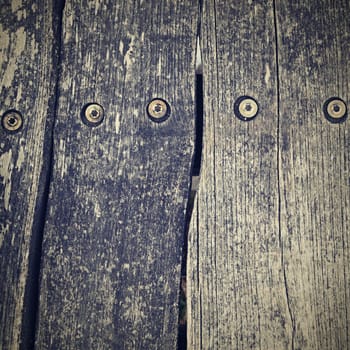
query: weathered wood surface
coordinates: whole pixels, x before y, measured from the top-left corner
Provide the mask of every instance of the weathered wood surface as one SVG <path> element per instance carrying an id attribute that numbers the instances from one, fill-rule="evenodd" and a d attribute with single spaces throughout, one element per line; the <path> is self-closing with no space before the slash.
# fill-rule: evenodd
<path id="1" fill-rule="evenodd" d="M 17 109 L 23 116 L 23 127 L 18 133 L 8 134 L 2 126 L 0 132 L 0 341 L 0 349 L 18 349 L 21 345 L 25 348 L 29 348 L 33 338 L 36 301 L 35 292 L 36 288 L 35 279 L 36 268 L 40 246 L 41 227 L 45 186 L 50 160 L 50 133 L 53 117 L 56 74 L 53 67 L 57 65 L 57 56 L 54 49 L 57 45 L 58 18 L 52 1 L 42 1 L 39 5 L 29 2 L 2 0 L 0 8 L 0 115 L 11 109 Z"/>
<path id="2" fill-rule="evenodd" d="M 180 264 L 194 140 L 194 76 L 197 5 L 191 1 L 67 1 L 63 15 L 62 70 L 59 83 L 58 111 L 54 129 L 54 163 L 44 235 L 38 330 L 36 342 L 37 348 L 112 349 L 171 349 L 176 347 Z M 147 118 L 146 107 L 149 101 L 156 97 L 164 98 L 171 105 L 171 115 L 164 123 L 156 123 Z M 83 106 L 93 101 L 104 107 L 105 119 L 98 127 L 91 127 L 83 123 L 80 116 Z"/>
<path id="3" fill-rule="evenodd" d="M 188 269 L 189 349 L 349 349 L 349 266 L 349 121 L 334 126 L 323 117 L 323 102 L 334 95 L 349 101 L 349 61 L 350 53 L 349 2 L 311 1 L 304 2 L 277 2 L 275 9 L 272 1 L 241 2 L 233 4 L 223 1 L 204 1 L 202 21 L 202 35 L 204 87 L 204 143 L 201 181 L 190 230 Z M 250 95 L 256 98 L 260 105 L 260 114 L 251 122 L 242 122 L 233 116 L 233 104 L 239 95 Z"/>
<path id="4" fill-rule="evenodd" d="M 24 119 L 23 129 L 13 135 L 0 130 L 0 349 L 32 348 L 37 308 L 39 261 L 51 161 L 53 168 L 44 234 L 39 313 L 36 343 L 37 349 L 152 349 L 173 349 L 176 345 L 181 250 L 189 190 L 194 137 L 194 62 L 198 7 L 192 1 L 67 1 L 63 12 L 62 47 L 60 52 L 60 2 L 46 1 L 38 5 L 6 0 L 0 3 L 0 115 L 11 109 L 20 110 Z M 188 340 L 190 349 L 350 349 L 349 156 L 349 121 L 332 125 L 323 115 L 323 103 L 333 95 L 349 102 L 350 56 L 350 3 L 346 1 L 221 1 L 204 0 L 202 6 L 201 29 L 204 87 L 204 135 L 201 177 L 190 228 L 187 289 L 188 301 Z M 245 123 L 234 116 L 234 103 L 242 95 L 253 96 L 259 102 L 259 115 L 253 120 Z M 171 106 L 171 117 L 162 123 L 151 122 L 146 113 L 147 102 L 156 97 L 164 98 Z M 81 122 L 81 112 L 86 103 L 97 102 L 104 107 L 105 118 L 99 126 L 92 127 Z M 62 60 L 58 101 L 55 95 L 59 53 Z M 52 127 L 56 106 L 57 110 L 51 153 Z"/>
<path id="5" fill-rule="evenodd" d="M 218 1 L 203 1 L 201 33 L 204 85 L 204 116 L 203 157 L 199 189 L 190 231 L 188 266 L 188 340 L 190 349 L 285 349 L 292 334 L 280 250 L 278 215 L 278 161 L 277 157 L 278 137 L 276 60 L 273 1 L 236 2 Z M 260 112 L 256 118 L 248 122 L 238 119 L 234 113 L 234 103 L 242 95 L 252 96 L 259 102 Z"/>
<path id="6" fill-rule="evenodd" d="M 329 97 L 338 96 L 348 103 L 350 95 L 350 6 L 349 0 L 337 1 L 310 1 L 278 2 L 276 7 L 279 56 L 280 98 L 280 115 L 279 162 L 281 206 L 281 244 L 283 264 L 286 278 L 292 335 L 290 341 L 292 349 L 350 349 L 350 344 L 350 202 L 350 159 L 349 120 L 341 124 L 331 124 L 323 115 L 323 104 Z"/>

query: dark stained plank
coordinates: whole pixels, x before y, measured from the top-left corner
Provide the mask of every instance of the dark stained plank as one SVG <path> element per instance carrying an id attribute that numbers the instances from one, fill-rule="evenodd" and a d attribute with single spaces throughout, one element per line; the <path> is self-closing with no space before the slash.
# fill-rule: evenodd
<path id="1" fill-rule="evenodd" d="M 341 124 L 331 124 L 323 115 L 323 104 L 328 98 L 336 96 L 349 103 L 350 91 L 350 6 L 349 0 L 331 1 L 281 1 L 277 3 L 280 92 L 280 138 L 279 142 L 281 182 L 281 227 L 283 247 L 283 258 L 288 290 L 290 315 L 293 325 L 293 336 L 292 343 L 294 349 L 350 349 L 350 344 L 350 207 L 350 151 L 350 135 L 349 120 Z"/>
<path id="2" fill-rule="evenodd" d="M 191 1 L 66 1 L 63 16 L 62 71 L 60 78 L 58 109 L 54 132 L 54 163 L 44 236 L 38 329 L 36 343 L 37 348 L 112 349 L 173 349 L 176 345 L 181 256 L 194 140 L 194 73 L 197 18 L 197 4 Z M 151 122 L 146 113 L 146 107 L 151 98 L 164 98 L 171 105 L 171 116 L 162 123 Z M 80 116 L 84 105 L 93 101 L 104 107 L 105 118 L 99 126 L 91 127 L 83 123 Z"/>
<path id="3" fill-rule="evenodd" d="M 188 349 L 286 349 L 291 347 L 292 327 L 288 309 L 287 296 L 285 288 L 279 232 L 278 153 L 278 126 L 276 58 L 273 1 L 209 1 L 203 1 L 201 44 L 203 64 L 204 96 L 204 126 L 202 162 L 200 183 L 189 235 L 189 246 L 187 287 L 188 297 Z M 250 121 L 242 121 L 234 115 L 234 103 L 242 95 L 253 96 L 258 102 L 260 110 L 256 118 Z"/>
<path id="4" fill-rule="evenodd" d="M 43 1 L 38 5 L 33 2 L 2 0 L 0 8 L 0 115 L 3 116 L 7 111 L 15 109 L 22 114 L 23 125 L 19 132 L 11 134 L 7 133 L 4 127 L 0 126 L 0 333 L 0 349 L 30 348 L 34 338 L 35 308 L 37 304 L 35 292 L 37 286 L 36 275 L 42 228 L 42 216 L 45 203 L 44 193 L 50 160 L 50 144 L 55 98 L 57 53 L 54 49 L 58 44 L 56 39 L 59 26 L 57 11 L 59 2 Z"/>

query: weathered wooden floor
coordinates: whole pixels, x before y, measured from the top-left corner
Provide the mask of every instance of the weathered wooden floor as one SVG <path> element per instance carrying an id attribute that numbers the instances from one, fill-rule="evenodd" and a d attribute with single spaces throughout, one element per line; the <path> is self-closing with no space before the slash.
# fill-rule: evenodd
<path id="1" fill-rule="evenodd" d="M 347 107 L 350 100 L 350 4 L 348 0 L 278 0 L 237 1 L 211 0 L 121 1 L 99 0 L 29 2 L 1 0 L 0 15 L 0 349 L 177 349 L 179 289 L 183 246 L 187 252 L 187 349 L 294 349 L 350 349 L 350 134 Z M 197 38 L 201 49 L 201 70 L 196 70 Z M 191 179 L 199 174 L 198 191 Z"/>

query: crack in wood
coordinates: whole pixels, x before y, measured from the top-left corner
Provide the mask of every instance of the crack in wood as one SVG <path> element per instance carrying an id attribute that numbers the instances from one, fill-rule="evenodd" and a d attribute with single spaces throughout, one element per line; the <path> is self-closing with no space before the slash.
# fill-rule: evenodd
<path id="1" fill-rule="evenodd" d="M 186 269 L 188 245 L 188 233 L 195 201 L 195 197 L 199 187 L 203 140 L 203 86 L 202 63 L 201 56 L 200 39 L 198 34 L 197 38 L 196 55 L 195 95 L 195 111 L 196 115 L 195 128 L 196 131 L 195 136 L 195 146 L 192 169 L 191 180 L 191 186 L 190 197 L 188 201 L 186 216 L 186 223 L 184 237 L 184 242 L 182 258 L 181 273 L 179 304 L 179 320 L 178 343 L 178 350 L 186 349 L 186 338 L 187 334 L 186 329 Z"/>
<path id="2" fill-rule="evenodd" d="M 55 31 L 54 36 L 57 46 L 54 58 L 54 65 L 57 66 L 55 91 L 52 97 L 54 109 L 53 116 L 53 120 L 46 130 L 46 136 L 44 147 L 48 161 L 47 165 L 41 176 L 40 183 L 43 183 L 43 189 L 38 202 L 35 214 L 37 224 L 33 226 L 33 233 L 31 243 L 29 258 L 28 280 L 24 302 L 26 306 L 24 309 L 22 337 L 23 346 L 28 350 L 35 349 L 35 338 L 39 303 L 40 287 L 40 273 L 43 237 L 49 192 L 52 175 L 53 161 L 53 127 L 57 109 L 59 89 L 58 88 L 61 56 L 61 46 L 63 11 L 65 4 L 65 0 L 61 0 L 56 2 L 53 8 L 53 16 L 55 19 Z"/>
<path id="3" fill-rule="evenodd" d="M 275 0 L 273 0 L 273 16 L 275 36 L 276 74 L 277 113 L 277 138 L 278 142 L 277 153 L 277 180 L 278 202 L 278 233 L 280 245 L 281 253 L 281 266 L 283 273 L 286 301 L 289 315 L 291 322 L 292 327 L 291 338 L 291 346 L 292 350 L 294 350 L 295 346 L 295 333 L 296 329 L 295 322 L 292 311 L 291 307 L 291 303 L 288 290 L 287 272 L 285 267 L 284 248 L 281 225 L 281 176 L 282 172 L 281 163 L 281 148 L 279 140 L 281 135 L 280 128 L 280 121 L 281 117 L 280 110 L 280 83 L 279 60 L 278 21 L 277 17 L 276 4 Z"/>

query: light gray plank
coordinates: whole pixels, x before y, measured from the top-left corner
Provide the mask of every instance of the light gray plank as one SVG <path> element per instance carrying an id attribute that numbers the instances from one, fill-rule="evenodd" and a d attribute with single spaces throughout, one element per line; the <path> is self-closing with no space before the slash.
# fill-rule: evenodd
<path id="1" fill-rule="evenodd" d="M 282 263 L 279 229 L 278 154 L 278 122 L 275 39 L 273 1 L 203 1 L 201 44 L 202 49 L 204 90 L 204 118 L 203 157 L 199 189 L 190 228 L 187 287 L 188 296 L 188 340 L 190 349 L 290 349 L 292 328 L 289 314 Z M 234 114 L 234 103 L 241 95 L 250 95 L 258 101 L 260 108 L 259 116 L 248 122 L 241 121 Z"/>
<path id="2" fill-rule="evenodd" d="M 332 124 L 326 120 L 322 111 L 324 102 L 330 97 L 337 96 L 349 103 L 350 83 L 350 1 L 309 1 L 277 2 L 280 87 L 280 139 L 281 207 L 281 228 L 283 247 L 283 258 L 288 290 L 290 315 L 293 325 L 293 333 L 292 344 L 294 349 L 349 349 L 350 345 L 350 288 L 350 266 L 349 225 L 350 221 L 349 154 L 349 120 L 341 124 Z"/>

